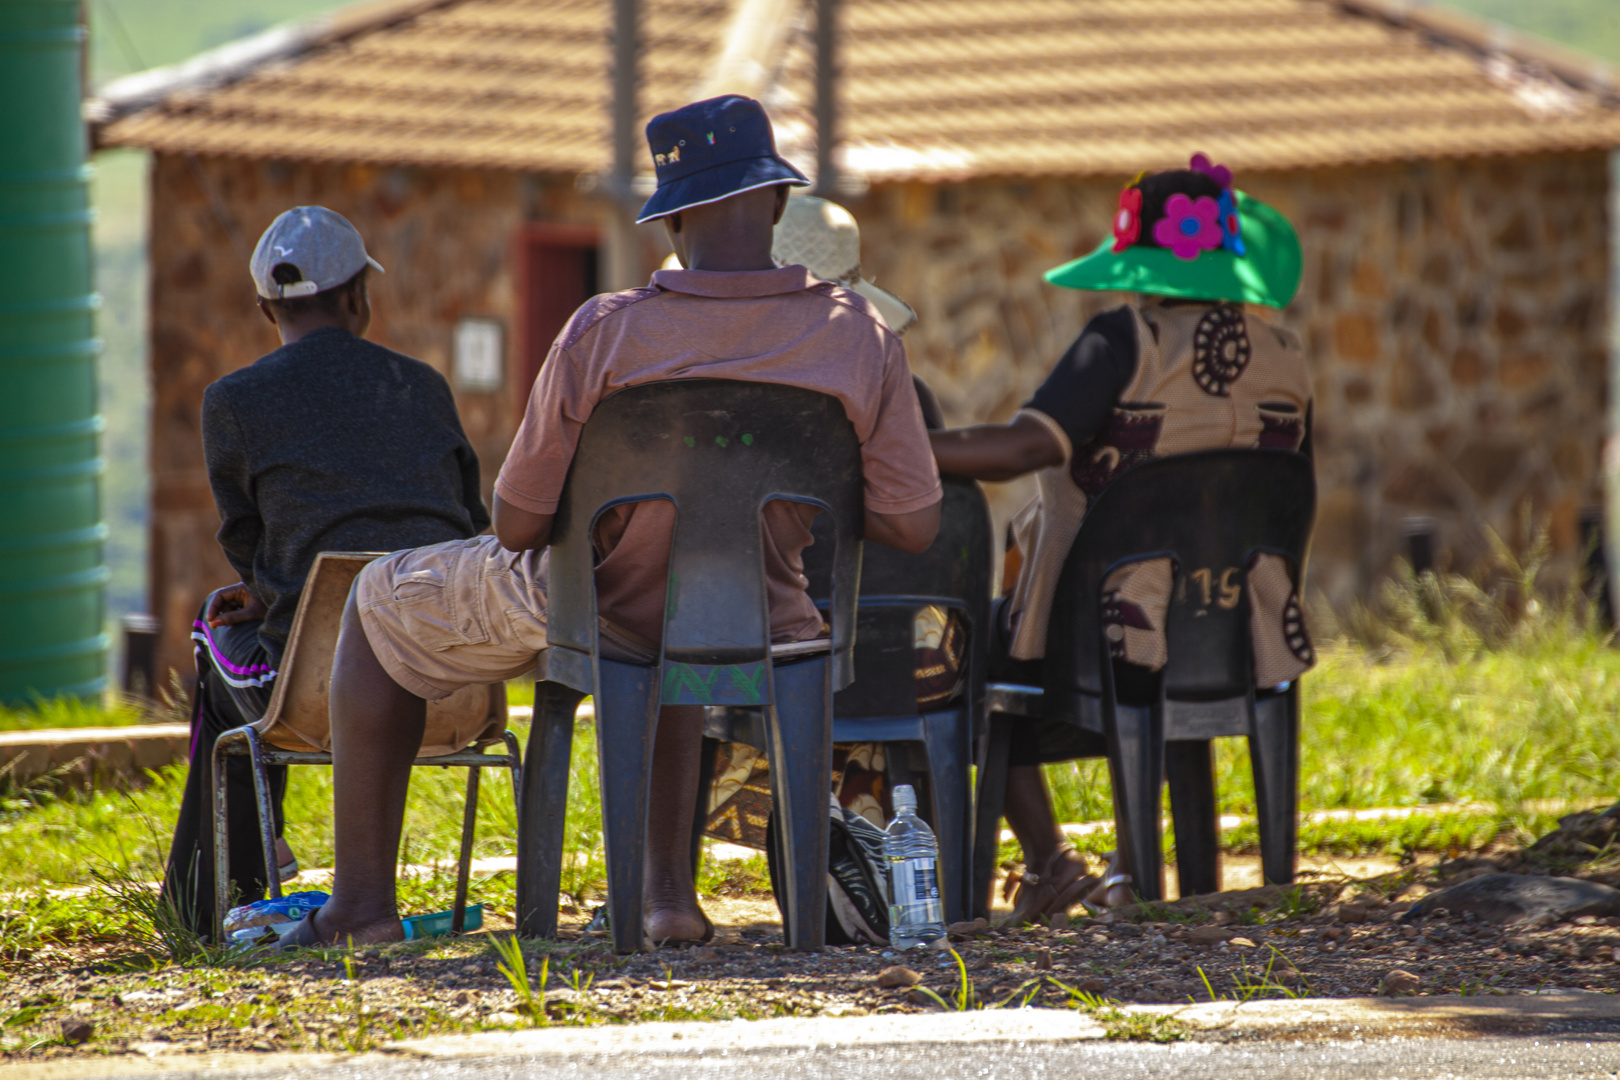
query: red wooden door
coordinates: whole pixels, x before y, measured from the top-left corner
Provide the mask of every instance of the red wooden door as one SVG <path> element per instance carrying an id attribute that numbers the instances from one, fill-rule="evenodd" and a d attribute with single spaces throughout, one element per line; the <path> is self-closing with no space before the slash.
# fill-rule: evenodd
<path id="1" fill-rule="evenodd" d="M 551 345 L 577 307 L 598 291 L 598 231 L 592 226 L 538 223 L 525 224 L 518 236 L 519 350 L 513 372 L 513 396 L 520 420 L 528 401 L 529 395 Z"/>

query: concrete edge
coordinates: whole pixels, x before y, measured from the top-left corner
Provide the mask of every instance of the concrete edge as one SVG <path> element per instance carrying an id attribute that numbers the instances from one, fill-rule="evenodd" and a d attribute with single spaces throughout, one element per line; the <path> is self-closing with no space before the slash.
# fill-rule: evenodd
<path id="1" fill-rule="evenodd" d="M 586 1057 L 656 1053 L 664 1057 L 778 1049 L 835 1049 L 889 1045 L 1069 1042 L 1104 1039 L 1111 1024 L 1077 1011 L 1032 1008 L 1019 1010 L 742 1021 L 654 1023 L 491 1032 L 403 1041 L 366 1054 L 307 1053 L 111 1056 L 0 1065 L 0 1080 L 90 1080 L 94 1078 L 217 1073 L 223 1070 L 281 1075 L 365 1058 L 432 1061 L 512 1057 Z M 1555 993 L 1542 995 L 1280 1000 L 1119 1007 L 1124 1016 L 1168 1017 L 1180 1023 L 1191 1039 L 1300 1039 L 1451 1037 L 1538 1033 L 1576 1022 L 1620 1021 L 1620 994 Z"/>
<path id="2" fill-rule="evenodd" d="M 26 785 L 54 772 L 74 787 L 98 786 L 110 782 L 139 782 L 149 770 L 157 770 L 189 756 L 191 731 L 186 723 L 59 729 L 34 729 L 0 732 L 0 767 L 8 784 Z"/>

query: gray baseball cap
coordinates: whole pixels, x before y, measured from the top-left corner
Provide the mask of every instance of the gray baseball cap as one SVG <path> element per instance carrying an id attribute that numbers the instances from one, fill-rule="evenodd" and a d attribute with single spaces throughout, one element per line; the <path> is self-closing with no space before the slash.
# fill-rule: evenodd
<path id="1" fill-rule="evenodd" d="M 342 285 L 368 264 L 381 274 L 384 268 L 367 254 L 362 237 L 352 224 L 341 215 L 319 205 L 292 208 L 278 216 L 258 241 L 250 261 L 250 270 L 259 295 L 267 299 L 282 299 L 310 295 Z M 273 276 L 273 269 L 284 262 L 298 268 L 302 280 L 286 285 L 277 284 Z"/>

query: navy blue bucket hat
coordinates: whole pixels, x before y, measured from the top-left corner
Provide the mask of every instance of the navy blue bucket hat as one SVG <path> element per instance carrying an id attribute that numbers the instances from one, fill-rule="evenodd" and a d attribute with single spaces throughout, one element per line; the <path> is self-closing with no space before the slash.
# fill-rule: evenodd
<path id="1" fill-rule="evenodd" d="M 806 187 L 811 181 L 777 154 L 771 123 L 762 106 L 751 98 L 729 95 L 694 103 L 652 118 L 645 130 L 656 171 L 657 189 L 638 215 L 638 224 L 696 206 L 716 202 L 741 192 L 784 183 Z"/>

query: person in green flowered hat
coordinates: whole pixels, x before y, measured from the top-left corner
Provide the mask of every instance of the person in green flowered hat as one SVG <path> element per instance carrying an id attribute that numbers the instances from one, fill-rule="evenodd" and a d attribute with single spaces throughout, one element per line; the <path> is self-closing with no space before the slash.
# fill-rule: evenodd
<path id="1" fill-rule="evenodd" d="M 1302 249 L 1294 229 L 1278 211 L 1232 187 L 1231 171 L 1198 153 L 1188 169 L 1140 176 L 1123 190 L 1113 225 L 1113 234 L 1088 255 L 1047 272 L 1045 279 L 1055 285 L 1084 290 L 1133 292 L 1168 298 L 1255 304 L 1281 309 L 1287 306 L 1300 286 Z"/>
<path id="2" fill-rule="evenodd" d="M 1298 237 L 1282 214 L 1234 188 L 1231 171 L 1198 154 L 1186 169 L 1139 175 L 1122 192 L 1110 236 L 1090 254 L 1047 272 L 1047 281 L 1068 288 L 1135 293 L 1138 300 L 1094 316 L 1023 408 L 1009 421 L 930 433 L 940 473 L 1004 481 L 1033 472 L 1041 493 L 1014 518 L 1005 585 L 994 626 L 992 678 L 1039 686 L 1049 613 L 1056 583 L 1089 501 L 1130 468 L 1154 457 L 1214 448 L 1251 446 L 1310 451 L 1311 392 L 1302 347 L 1294 333 L 1261 319 L 1250 306 L 1287 307 L 1299 285 L 1302 259 Z M 1023 849 L 1025 870 L 1015 877 L 1014 920 L 1024 921 L 1066 910 L 1078 902 L 1105 907 L 1130 901 L 1128 869 L 1113 863 L 1099 881 L 1056 826 L 1040 765 L 1081 756 L 1074 727 L 1055 722 L 1019 725 L 1013 742 L 1005 814 Z M 1168 559 L 1137 563 L 1108 577 L 1107 633 L 1118 668 L 1118 691 L 1124 700 L 1154 697 L 1167 655 L 1164 626 L 1174 576 Z M 1282 560 L 1263 555 L 1247 572 L 1257 687 L 1274 687 L 1298 677 L 1314 661 L 1300 606 Z"/>

